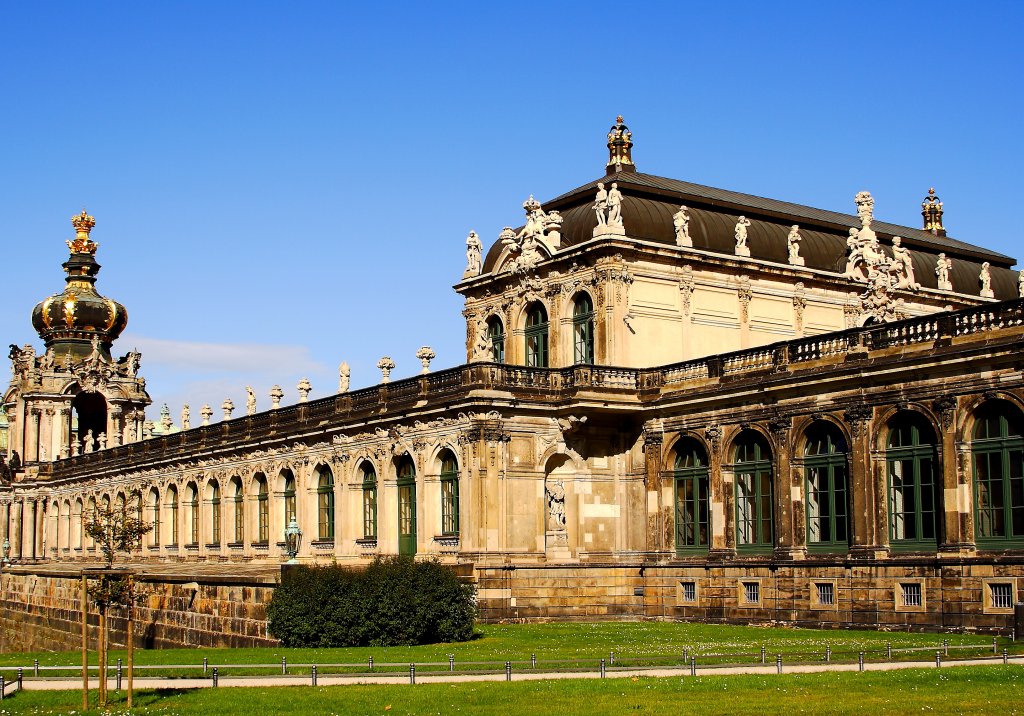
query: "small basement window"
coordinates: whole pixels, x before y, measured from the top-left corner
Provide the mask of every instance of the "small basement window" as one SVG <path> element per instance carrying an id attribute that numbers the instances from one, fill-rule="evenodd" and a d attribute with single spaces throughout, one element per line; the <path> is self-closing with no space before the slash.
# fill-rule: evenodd
<path id="1" fill-rule="evenodd" d="M 916 583 L 905 583 L 901 584 L 902 594 L 902 602 L 905 607 L 922 607 L 922 584 Z"/>
<path id="2" fill-rule="evenodd" d="M 744 601 L 748 604 L 760 604 L 760 582 L 743 582 L 743 593 Z"/>
<path id="3" fill-rule="evenodd" d="M 681 582 L 681 600 L 684 602 L 695 602 L 697 598 L 697 591 L 696 582 L 692 581 Z"/>
<path id="4" fill-rule="evenodd" d="M 835 605 L 835 584 L 831 582 L 820 582 L 815 584 L 817 600 L 818 606 L 831 606 Z"/>
<path id="5" fill-rule="evenodd" d="M 1005 583 L 997 582 L 989 584 L 990 593 L 991 607 L 995 609 L 1011 609 L 1013 606 L 1013 587 L 1012 583 Z"/>

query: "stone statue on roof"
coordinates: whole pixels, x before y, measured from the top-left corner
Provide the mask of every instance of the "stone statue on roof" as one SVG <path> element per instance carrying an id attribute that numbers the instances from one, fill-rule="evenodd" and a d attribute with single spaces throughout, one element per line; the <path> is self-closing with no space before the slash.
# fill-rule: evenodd
<path id="1" fill-rule="evenodd" d="M 676 242 L 677 246 L 684 247 L 692 247 L 693 243 L 689 233 L 689 223 L 690 219 L 686 205 L 681 205 L 678 211 L 673 216 L 673 223 L 675 230 Z"/>
<path id="2" fill-rule="evenodd" d="M 751 221 L 744 216 L 740 216 L 735 226 L 734 234 L 735 240 L 735 253 L 737 256 L 750 257 L 750 250 L 747 244 L 748 240 L 748 229 L 751 225 Z"/>
<path id="3" fill-rule="evenodd" d="M 798 225 L 793 225 L 787 237 L 788 249 L 788 261 L 790 265 L 799 266 L 805 266 L 805 261 L 799 252 L 800 242 L 802 238 L 800 234 Z"/>
<path id="4" fill-rule="evenodd" d="M 914 273 L 911 256 L 909 250 L 902 246 L 902 239 L 898 236 L 894 236 L 892 245 L 893 261 L 889 271 L 895 276 L 896 288 L 907 288 L 915 291 L 920 289 L 920 284 L 916 283 Z"/>
<path id="5" fill-rule="evenodd" d="M 481 273 L 482 265 L 482 243 L 475 231 L 470 231 L 466 240 L 466 247 L 467 265 L 463 274 L 463 279 L 476 276 Z"/>
<path id="6" fill-rule="evenodd" d="M 622 195 L 617 186 L 617 183 L 613 182 L 607 196 L 608 214 L 606 223 L 610 232 L 617 233 L 624 232 L 622 217 Z"/>
<path id="7" fill-rule="evenodd" d="M 994 298 L 994 293 L 991 282 L 990 266 L 990 262 L 984 262 L 981 267 L 979 278 L 981 286 L 980 296 L 984 298 Z"/>
<path id="8" fill-rule="evenodd" d="M 605 232 L 599 230 L 603 229 L 607 223 L 608 192 L 605 188 L 603 183 L 599 182 L 597 185 L 597 191 L 593 207 L 597 216 L 597 227 L 595 230 L 595 236 Z"/>
<path id="9" fill-rule="evenodd" d="M 1018 292 L 1020 298 L 1024 298 L 1024 271 L 1020 271 L 1018 277 Z"/>
<path id="10" fill-rule="evenodd" d="M 951 291 L 953 288 L 950 279 L 950 271 L 952 267 L 952 260 L 947 257 L 944 253 L 940 253 L 937 259 L 935 272 L 937 279 L 937 288 L 940 290 Z"/>

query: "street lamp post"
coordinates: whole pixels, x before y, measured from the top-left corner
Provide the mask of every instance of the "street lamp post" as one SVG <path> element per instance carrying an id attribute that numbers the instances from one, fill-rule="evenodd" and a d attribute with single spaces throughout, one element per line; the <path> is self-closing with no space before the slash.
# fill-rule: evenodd
<path id="1" fill-rule="evenodd" d="M 299 549 L 299 545 L 302 534 L 294 515 L 285 529 L 284 534 L 287 553 L 289 557 L 287 564 L 297 564 L 298 561 L 296 557 Z"/>

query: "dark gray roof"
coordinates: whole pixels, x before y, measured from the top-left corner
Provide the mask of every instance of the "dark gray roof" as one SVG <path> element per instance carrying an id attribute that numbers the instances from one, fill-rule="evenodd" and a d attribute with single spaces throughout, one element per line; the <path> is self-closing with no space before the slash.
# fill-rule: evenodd
<path id="1" fill-rule="evenodd" d="M 618 182 L 621 188 L 631 188 L 683 202 L 742 209 L 751 214 L 760 213 L 774 218 L 803 220 L 842 230 L 843 235 L 849 227 L 861 225 L 857 216 L 756 196 L 638 172 L 621 172 L 613 175 L 606 175 L 544 203 L 545 210 L 557 209 L 577 202 L 582 194 L 593 193 L 598 182 Z M 961 256 L 970 256 L 1009 268 L 1016 263 L 1014 258 L 948 237 L 940 237 L 919 228 L 908 227 L 875 220 L 871 227 L 881 233 L 901 236 L 919 245 L 929 246 L 939 251 L 948 251 Z"/>

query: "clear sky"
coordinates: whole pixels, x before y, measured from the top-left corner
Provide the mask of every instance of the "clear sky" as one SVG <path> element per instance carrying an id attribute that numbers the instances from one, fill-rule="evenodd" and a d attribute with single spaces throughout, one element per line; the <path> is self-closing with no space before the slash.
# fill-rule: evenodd
<path id="1" fill-rule="evenodd" d="M 264 410 L 270 385 L 280 383 L 293 403 L 299 378 L 309 376 L 315 399 L 335 392 L 339 361 L 351 363 L 353 389 L 378 382 L 377 360 L 386 353 L 397 362 L 396 379 L 417 373 L 416 349 L 425 343 L 437 350 L 436 369 L 465 361 L 462 301 L 451 289 L 465 267 L 465 236 L 474 228 L 488 247 L 504 225 L 519 225 L 526 195 L 548 200 L 604 173 L 606 131 L 620 112 L 633 132 L 635 161 L 641 171 L 851 213 L 856 191 L 872 191 L 878 219 L 918 226 L 921 199 L 932 185 L 945 203 L 945 225 L 953 237 L 1016 256 L 1023 255 L 1018 206 L 1024 187 L 1021 140 L 1024 3 L 629 2 L 546 3 L 138 2 L 6 2 L 0 5 L 0 208 L 4 220 L 2 342 L 42 345 L 29 324 L 33 304 L 61 289 L 71 215 L 85 208 L 96 217 L 100 292 L 127 305 L 129 326 L 113 350 L 118 356 L 137 346 L 155 406 L 168 402 L 176 422 L 182 401 L 217 408 L 229 395 L 244 413 L 244 385 L 253 384 Z"/>

